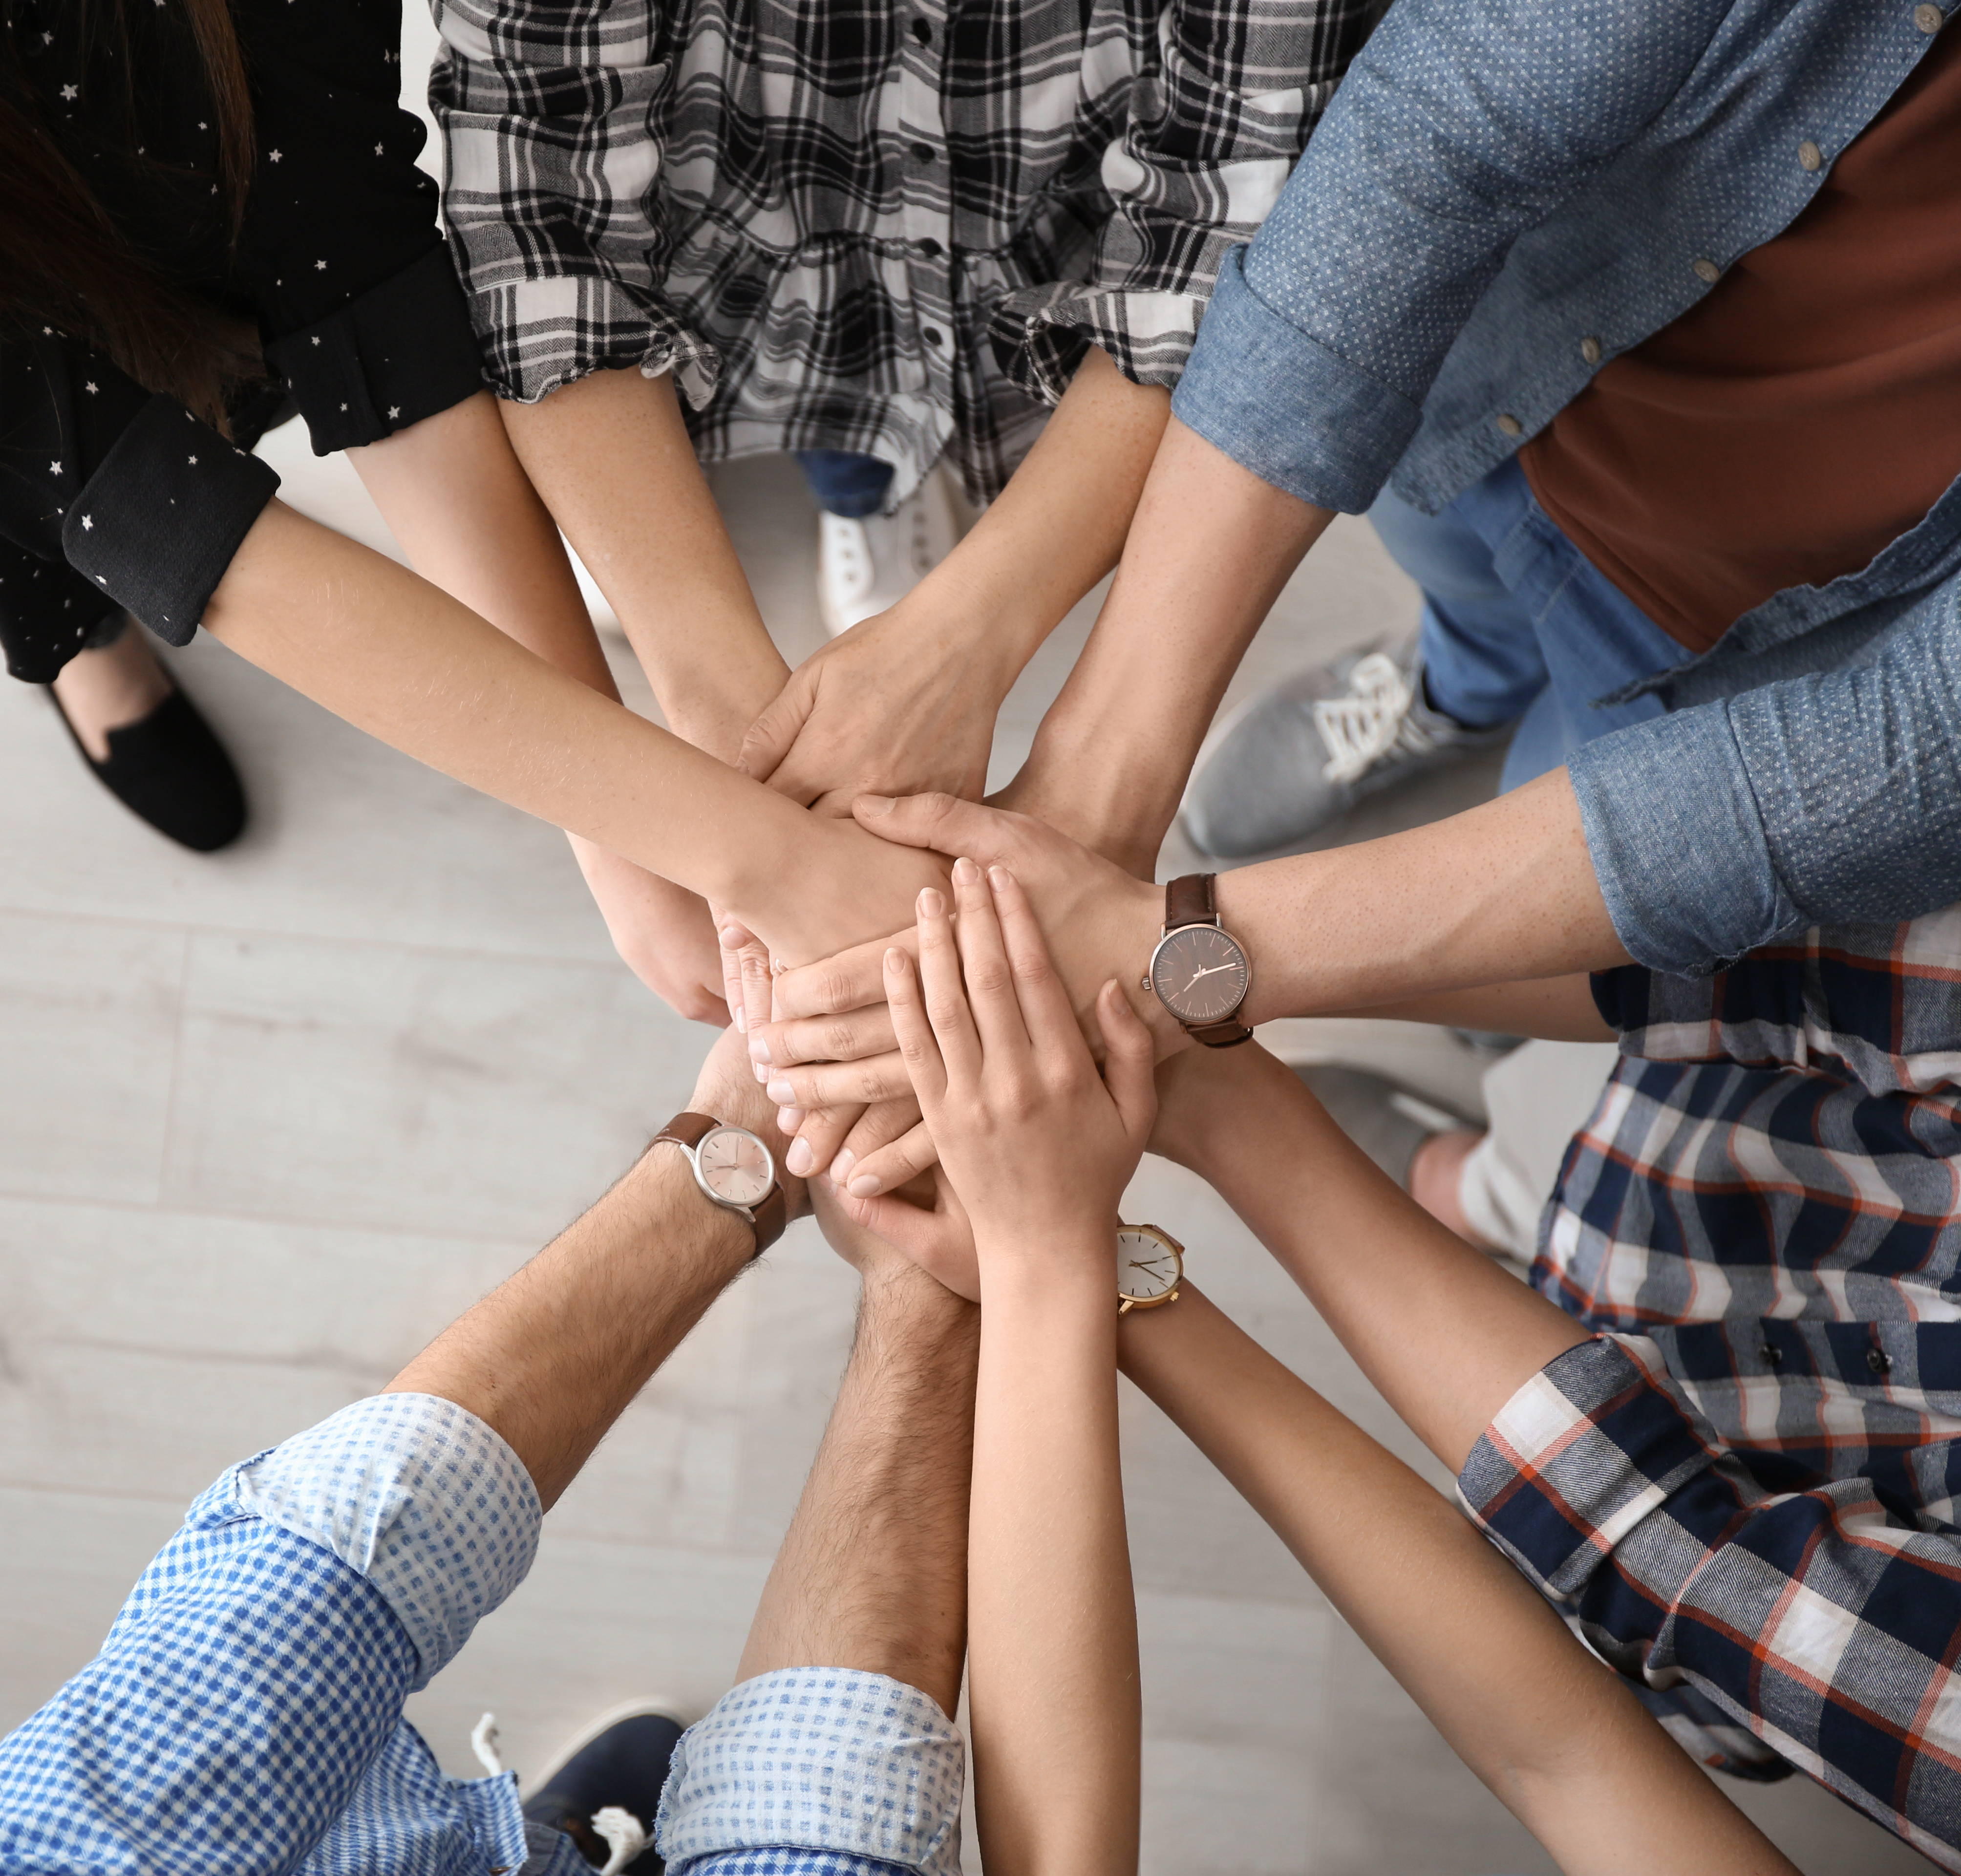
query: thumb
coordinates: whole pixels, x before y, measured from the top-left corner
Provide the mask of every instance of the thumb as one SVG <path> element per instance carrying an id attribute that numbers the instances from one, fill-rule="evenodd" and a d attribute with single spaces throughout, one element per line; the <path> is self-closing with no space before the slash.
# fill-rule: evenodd
<path id="1" fill-rule="evenodd" d="M 1016 832 L 1022 818 L 942 792 L 900 797 L 866 794 L 858 796 L 852 804 L 854 817 L 866 829 L 889 841 L 971 858 L 983 866 L 1011 858 L 1018 844 Z"/>
<path id="2" fill-rule="evenodd" d="M 734 764 L 740 772 L 767 783 L 789 753 L 808 717 L 814 702 L 814 688 L 805 677 L 805 668 L 800 668 L 747 729 Z"/>
<path id="3" fill-rule="evenodd" d="M 1155 1040 L 1146 1025 L 1136 1013 L 1115 979 L 1106 981 L 1095 1004 L 1095 1015 L 1105 1047 L 1105 1080 L 1127 1136 L 1141 1147 L 1149 1139 L 1156 1118 Z"/>

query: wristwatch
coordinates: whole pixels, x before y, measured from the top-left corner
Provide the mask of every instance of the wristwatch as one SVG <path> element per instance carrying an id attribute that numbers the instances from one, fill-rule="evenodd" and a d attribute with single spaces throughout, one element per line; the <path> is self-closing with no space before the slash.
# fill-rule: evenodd
<path id="1" fill-rule="evenodd" d="M 755 1233 L 755 1255 L 759 1255 L 780 1237 L 787 1222 L 786 1202 L 769 1147 L 756 1134 L 697 1112 L 683 1112 L 655 1135 L 650 1147 L 668 1142 L 680 1146 L 688 1157 L 697 1185 L 716 1204 L 740 1214 L 751 1224 Z"/>
<path id="2" fill-rule="evenodd" d="M 1236 1019 L 1250 987 L 1251 968 L 1243 946 L 1219 924 L 1215 901 L 1215 875 L 1186 875 L 1167 883 L 1163 931 L 1151 957 L 1142 987 L 1151 991 L 1194 1040 L 1211 1048 L 1232 1047 L 1252 1038 L 1254 1032 Z"/>
<path id="3" fill-rule="evenodd" d="M 1183 1247 L 1167 1233 L 1153 1225 L 1120 1225 L 1117 1234 L 1119 1316 L 1136 1310 L 1147 1310 L 1178 1300 L 1182 1274 Z"/>

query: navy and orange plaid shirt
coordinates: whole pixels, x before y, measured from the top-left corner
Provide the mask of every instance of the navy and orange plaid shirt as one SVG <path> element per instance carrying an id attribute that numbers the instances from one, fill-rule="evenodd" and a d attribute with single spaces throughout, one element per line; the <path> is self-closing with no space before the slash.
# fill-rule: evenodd
<path id="1" fill-rule="evenodd" d="M 1482 1528 L 1548 1594 L 1563 1600 L 1599 1652 L 1650 1690 L 1672 1690 L 1823 1783 L 1949 1870 L 1961 1868 L 1961 906 L 1902 924 L 1825 927 L 1698 981 L 1627 968 L 1596 978 L 1596 1000 L 1622 1037 L 1623 1058 L 1568 1152 L 1542 1224 L 1534 1284 L 1600 1335 L 1552 1362 L 1507 1404 L 1466 1464 L 1459 1488 Z"/>

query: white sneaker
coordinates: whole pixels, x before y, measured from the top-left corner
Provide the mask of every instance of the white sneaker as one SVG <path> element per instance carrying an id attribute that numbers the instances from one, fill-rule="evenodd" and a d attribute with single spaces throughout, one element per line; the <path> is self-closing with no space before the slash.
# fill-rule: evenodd
<path id="1" fill-rule="evenodd" d="M 821 617 L 827 633 L 834 637 L 894 605 L 951 553 L 961 532 L 943 471 L 936 465 L 893 514 L 854 518 L 821 512 L 818 587 Z"/>

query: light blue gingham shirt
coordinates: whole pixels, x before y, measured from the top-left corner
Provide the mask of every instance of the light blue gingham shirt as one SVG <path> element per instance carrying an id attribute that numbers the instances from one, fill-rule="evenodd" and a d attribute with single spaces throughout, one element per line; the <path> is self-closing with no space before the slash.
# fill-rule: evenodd
<path id="1" fill-rule="evenodd" d="M 1385 487 L 1433 513 L 1500 464 L 1587 385 L 1594 372 L 1693 306 L 1731 261 L 1781 232 L 1814 197 L 1832 164 L 1899 89 L 1946 23 L 1942 8 L 1918 0 L 1398 0 L 1352 66 L 1272 215 L 1225 268 L 1172 405 L 1181 420 L 1267 481 L 1315 504 L 1358 512 Z M 1713 651 L 1651 682 L 1672 713 L 1593 742 L 1569 760 L 1596 869 L 1621 939 L 1642 964 L 1694 975 L 1805 924 L 1907 920 L 1961 898 L 1961 481 L 1924 518 L 1865 567 L 1820 588 L 1787 589 L 1739 620 Z M 1829 483 L 1829 443 L 1821 439 L 1818 473 Z"/>
<path id="2" fill-rule="evenodd" d="M 225 1474 L 193 1503 L 180 1530 L 141 1576 L 96 1658 L 0 1745 L 0 1876 L 212 1876 L 215 1871 L 311 1876 L 591 1876 L 569 1839 L 524 1822 L 515 1777 L 450 1780 L 401 1711 L 524 1578 L 535 1553 L 542 1510 L 525 1468 L 494 1430 L 458 1405 L 432 1396 L 371 1396 Z M 880 1676 L 817 1667 L 786 1670 L 738 1686 L 678 1747 L 659 1824 L 670 1868 L 687 1876 L 955 1876 L 964 1758 L 959 1735 L 927 1696 Z"/>

